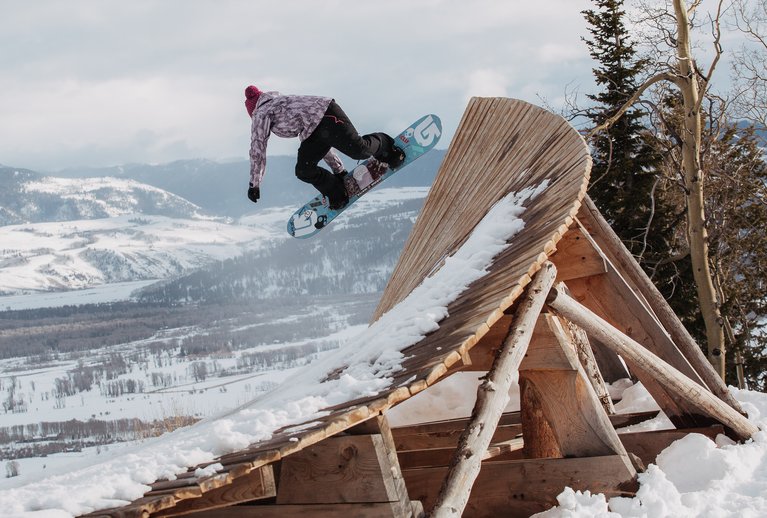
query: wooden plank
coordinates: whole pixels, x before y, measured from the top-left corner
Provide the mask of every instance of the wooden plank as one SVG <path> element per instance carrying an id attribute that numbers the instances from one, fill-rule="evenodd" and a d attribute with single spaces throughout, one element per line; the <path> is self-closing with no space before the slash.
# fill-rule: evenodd
<path id="1" fill-rule="evenodd" d="M 449 430 L 433 432 L 427 432 L 404 435 L 400 435 L 394 433 L 396 446 L 398 451 L 418 450 L 444 447 L 455 448 L 462 432 L 468 423 L 468 418 L 463 428 L 457 428 Z M 493 434 L 492 443 L 513 439 L 519 435 L 522 431 L 522 427 L 520 423 L 507 425 L 499 425 Z"/>
<path id="2" fill-rule="evenodd" d="M 420 450 L 436 448 L 454 448 L 461 433 L 468 425 L 469 417 L 415 425 L 393 428 L 392 433 L 397 451 Z M 503 414 L 491 442 L 493 444 L 513 439 L 522 433 L 521 417 L 519 412 L 509 412 Z M 609 416 L 613 428 L 619 428 L 636 424 L 657 417 L 659 410 L 627 414 L 616 414 Z"/>
<path id="3" fill-rule="evenodd" d="M 402 474 L 395 444 L 388 420 L 385 415 L 381 415 L 367 421 L 350 430 L 349 433 L 354 434 L 363 433 L 380 435 L 383 442 L 383 449 L 378 451 L 380 461 L 382 470 L 387 470 L 391 476 L 396 495 L 405 508 L 409 508 L 411 504 Z"/>
<path id="4" fill-rule="evenodd" d="M 585 458 L 519 460 L 496 462 L 485 462 L 474 485 L 474 489 L 463 514 L 464 518 L 505 517 L 527 517 L 556 505 L 556 496 L 567 486 L 577 490 L 589 490 L 595 493 L 604 493 L 607 497 L 632 494 L 636 487 L 634 480 L 625 477 L 625 465 L 620 456 Z M 412 498 L 422 502 L 425 508 L 430 508 L 435 501 L 448 468 L 428 468 L 402 471 Z"/>
<path id="5" fill-rule="evenodd" d="M 482 456 L 488 447 L 504 409 L 509 401 L 509 389 L 530 342 L 536 322 L 548 293 L 552 286 L 556 277 L 556 267 L 551 263 L 546 263 L 533 280 L 515 315 L 515 319 L 490 371 L 478 388 L 476 403 L 472 412 L 472 419 L 460 438 L 451 468 L 431 515 L 437 517 L 460 515 L 468 502 L 472 485 L 480 470 Z"/>
<path id="6" fill-rule="evenodd" d="M 736 411 L 706 389 L 688 378 L 666 362 L 623 334 L 592 312 L 567 295 L 553 290 L 553 295 L 548 302 L 550 307 L 585 330 L 588 334 L 596 337 L 606 345 L 633 362 L 652 375 L 656 381 L 680 399 L 698 409 L 705 415 L 717 420 L 732 430 L 732 434 L 737 438 L 745 440 L 757 432 L 758 428 Z"/>
<path id="7" fill-rule="evenodd" d="M 380 435 L 362 435 L 358 436 L 336 436 L 286 457 L 282 461 L 277 499 L 277 504 L 314 504 L 383 502 L 398 501 L 399 497 L 390 466 L 386 465 L 385 443 Z"/>
<path id="8" fill-rule="evenodd" d="M 582 229 L 576 227 L 570 229 L 557 244 L 556 251 L 551 257 L 551 261 L 557 266 L 558 273 L 557 280 L 562 281 L 605 273 L 607 270 L 604 258 L 594 249 L 586 238 Z"/>
<path id="9" fill-rule="evenodd" d="M 525 381 L 525 391 L 534 386 L 536 394 L 535 399 L 544 419 L 550 427 L 561 455 L 567 457 L 585 457 L 610 455 L 615 454 L 625 456 L 625 451 L 599 399 L 581 366 L 570 335 L 564 328 L 560 319 L 550 314 L 541 314 L 537 328 L 542 335 L 547 329 L 553 340 L 559 347 L 558 359 L 555 351 L 545 350 L 547 354 L 557 366 L 556 370 L 548 365 L 540 365 L 539 359 L 528 364 L 527 357 L 520 367 L 520 379 Z M 523 419 L 523 426 L 526 451 L 539 440 L 538 430 L 528 429 L 527 424 Z M 531 345 L 530 356 L 542 345 L 542 340 Z M 627 464 L 627 471 L 633 475 L 635 471 Z M 522 404 L 528 403 L 528 399 L 522 398 Z M 526 415 L 523 408 L 522 417 Z"/>
<path id="10" fill-rule="evenodd" d="M 428 467 L 432 467 L 449 466 L 452 457 L 453 457 L 456 447 L 445 447 L 420 450 L 401 451 L 397 453 L 398 458 L 401 469 L 408 469 Z M 516 452 L 521 451 L 523 444 L 523 440 L 520 436 L 503 442 L 491 444 L 482 456 L 483 462 Z"/>
<path id="11" fill-rule="evenodd" d="M 406 515 L 398 502 L 388 503 L 327 504 L 301 505 L 263 505 L 241 506 L 226 508 L 194 514 L 194 518 L 336 518 L 340 517 L 355 518 L 375 518 L 394 517 L 401 518 L 413 516 L 412 510 Z"/>
<path id="12" fill-rule="evenodd" d="M 709 427 L 702 427 L 698 428 L 651 431 L 641 432 L 625 433 L 619 434 L 620 439 L 625 446 L 626 450 L 640 458 L 646 465 L 656 462 L 657 455 L 675 441 L 680 439 L 691 433 L 698 433 L 706 436 L 714 440 L 718 434 L 724 434 L 724 428 L 720 425 L 716 425 Z"/>
<path id="13" fill-rule="evenodd" d="M 272 466 L 264 466 L 254 470 L 248 474 L 234 479 L 231 484 L 210 491 L 197 498 L 185 499 L 180 501 L 173 507 L 160 512 L 152 516 L 163 517 L 180 516 L 201 511 L 209 511 L 247 502 L 269 498 L 276 496 L 276 486 Z"/>

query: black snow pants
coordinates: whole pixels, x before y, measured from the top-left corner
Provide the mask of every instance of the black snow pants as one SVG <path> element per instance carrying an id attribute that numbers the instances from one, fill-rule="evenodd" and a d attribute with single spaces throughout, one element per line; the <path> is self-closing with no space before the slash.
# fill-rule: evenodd
<path id="1" fill-rule="evenodd" d="M 331 101 L 322 120 L 312 134 L 302 142 L 298 150 L 295 174 L 301 180 L 311 184 L 325 196 L 335 200 L 344 198 L 343 180 L 318 164 L 325 156 L 332 147 L 355 160 L 362 160 L 373 156 L 377 158 L 387 156 L 392 150 L 394 142 L 390 136 L 384 133 L 374 133 L 360 136 L 354 126 L 341 108 L 335 101 Z"/>

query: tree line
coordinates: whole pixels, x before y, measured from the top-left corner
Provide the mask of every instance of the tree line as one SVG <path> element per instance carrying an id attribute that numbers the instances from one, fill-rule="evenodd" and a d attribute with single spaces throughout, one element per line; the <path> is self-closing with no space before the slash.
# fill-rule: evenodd
<path id="1" fill-rule="evenodd" d="M 703 12 L 700 1 L 671 0 L 657 4 L 638 1 L 629 18 L 623 0 L 593 0 L 594 8 L 583 12 L 591 35 L 584 40 L 597 65 L 593 70 L 598 90 L 588 96 L 588 107 L 582 108 L 574 101 L 569 116 L 590 121 L 584 133 L 592 148 L 593 166 L 588 194 L 703 348 L 713 367 L 727 382 L 759 390 L 767 389 L 767 340 L 762 331 L 766 313 L 765 280 L 767 229 L 767 166 L 764 153 L 767 106 L 767 88 L 767 39 L 767 4 L 742 0 L 718 1 L 710 12 Z M 722 59 L 729 52 L 734 80 L 730 85 L 717 87 Z M 739 46 L 725 49 L 726 34 L 741 35 Z M 708 46 L 707 60 L 695 55 L 702 44 Z"/>

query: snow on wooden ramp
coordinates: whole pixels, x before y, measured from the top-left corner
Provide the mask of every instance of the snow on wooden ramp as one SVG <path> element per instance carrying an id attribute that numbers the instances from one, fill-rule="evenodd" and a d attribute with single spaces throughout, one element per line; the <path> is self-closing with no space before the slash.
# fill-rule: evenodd
<path id="1" fill-rule="evenodd" d="M 499 202 L 516 193 L 529 193 L 519 199 L 523 205 L 522 224 L 500 210 L 503 220 L 487 223 L 502 228 L 511 222 L 520 227 L 509 233 L 511 245 L 498 247 L 501 252 L 488 260 L 480 275 L 450 301 L 438 327 L 402 350 L 398 368 L 380 374 L 387 379 L 375 393 L 340 402 L 305 420 L 273 431 L 270 438 L 226 454 L 194 468 L 218 464 L 215 475 L 191 469 L 174 480 L 153 482 L 150 492 L 128 506 L 96 513 L 92 516 L 170 516 L 219 508 L 245 501 L 276 497 L 276 505 L 255 507 L 248 516 L 292 516 L 293 506 L 313 504 L 315 514 L 326 504 L 351 501 L 322 489 L 311 499 L 304 480 L 298 496 L 290 492 L 291 462 L 310 462 L 297 453 L 323 440 L 344 442 L 337 447 L 376 452 L 375 445 L 361 443 L 351 435 L 336 435 L 352 428 L 359 432 L 364 421 L 380 430 L 388 425 L 379 417 L 383 411 L 421 391 L 444 376 L 483 337 L 517 299 L 571 225 L 585 195 L 591 163 L 587 146 L 578 133 L 562 118 L 523 101 L 501 98 L 475 98 L 471 99 L 424 206 L 375 314 L 375 321 L 401 303 L 429 278 L 444 272 L 478 225 Z M 379 502 L 383 507 L 372 509 L 370 516 L 400 515 L 397 505 L 410 506 L 402 479 L 395 477 L 374 490 L 379 495 L 363 502 Z M 347 365 L 327 366 L 324 381 L 340 378 Z M 273 468 L 281 460 L 281 478 L 276 483 Z M 354 484 L 353 480 L 338 480 L 338 484 Z M 385 326 L 376 332 L 383 336 L 388 332 Z M 222 508 L 209 516 L 224 516 Z M 230 507 L 227 515 L 238 516 Z"/>

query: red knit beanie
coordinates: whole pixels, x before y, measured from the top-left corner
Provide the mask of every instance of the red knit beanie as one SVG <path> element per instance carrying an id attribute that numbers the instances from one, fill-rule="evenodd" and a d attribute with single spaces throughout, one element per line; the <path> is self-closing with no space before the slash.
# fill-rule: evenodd
<path id="1" fill-rule="evenodd" d="M 245 90 L 245 94 L 246 98 L 245 105 L 248 113 L 251 118 L 254 110 L 255 110 L 257 103 L 262 91 L 258 89 L 255 85 L 249 85 Z"/>

